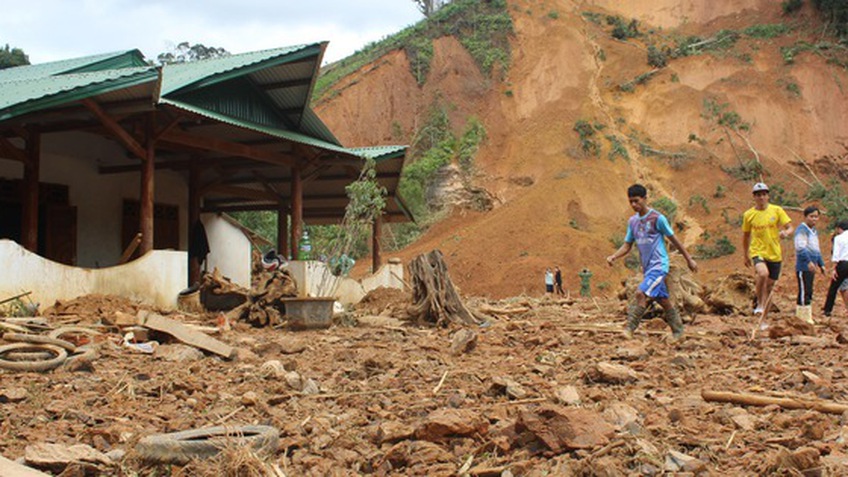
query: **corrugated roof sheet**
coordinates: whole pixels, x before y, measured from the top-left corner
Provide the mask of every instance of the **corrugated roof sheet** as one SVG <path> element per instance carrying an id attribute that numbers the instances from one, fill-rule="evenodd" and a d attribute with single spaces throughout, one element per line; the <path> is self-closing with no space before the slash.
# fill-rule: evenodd
<path id="1" fill-rule="evenodd" d="M 365 158 L 373 159 L 379 162 L 381 160 L 394 158 L 404 154 L 408 147 L 409 146 L 393 145 L 388 146 L 375 146 L 371 147 L 349 148 L 348 149 L 351 153 Z"/>
<path id="2" fill-rule="evenodd" d="M 168 64 L 163 67 L 163 75 L 160 95 L 165 96 L 192 85 L 202 82 L 206 85 L 214 77 L 245 68 L 258 65 L 274 59 L 281 59 L 312 48 L 321 48 L 321 43 L 316 43 L 259 51 L 185 63 Z"/>
<path id="3" fill-rule="evenodd" d="M 296 132 L 268 127 L 227 116 L 176 100 L 165 98 L 160 98 L 160 103 L 169 104 L 178 108 L 231 125 L 263 133 L 270 136 L 284 139 L 302 144 L 316 147 L 353 156 L 363 157 L 353 153 L 349 149 L 333 144 L 302 134 Z"/>
<path id="4" fill-rule="evenodd" d="M 42 78 L 72 72 L 84 70 L 98 64 L 108 63 L 108 67 L 115 68 L 114 63 L 110 61 L 125 57 L 126 63 L 120 63 L 120 67 L 133 66 L 141 66 L 133 60 L 133 56 L 143 62 L 143 57 L 138 50 L 126 50 L 83 57 L 44 63 L 14 67 L 0 70 L 0 82 L 25 80 Z"/>
<path id="5" fill-rule="evenodd" d="M 157 76 L 156 68 L 151 67 L 138 67 L 117 69 L 86 73 L 67 74 L 0 82 L 0 121 L 5 119 L 46 107 L 78 100 L 89 96 L 127 87 L 134 84 L 156 80 Z"/>

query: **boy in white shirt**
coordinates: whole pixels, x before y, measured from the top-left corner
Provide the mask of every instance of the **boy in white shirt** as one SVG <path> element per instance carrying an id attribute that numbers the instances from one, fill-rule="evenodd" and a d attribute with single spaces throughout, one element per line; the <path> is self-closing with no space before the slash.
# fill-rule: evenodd
<path id="1" fill-rule="evenodd" d="M 824 307 L 824 316 L 831 316 L 837 294 L 840 287 L 848 276 L 848 220 L 842 220 L 837 224 L 836 229 L 837 235 L 834 240 L 833 246 L 832 261 L 833 265 L 832 280 L 828 292 L 826 301 Z"/>

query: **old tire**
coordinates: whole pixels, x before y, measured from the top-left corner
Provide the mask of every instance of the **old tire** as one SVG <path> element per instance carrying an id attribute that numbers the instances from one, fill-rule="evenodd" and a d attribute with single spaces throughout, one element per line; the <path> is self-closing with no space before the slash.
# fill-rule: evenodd
<path id="1" fill-rule="evenodd" d="M 276 451 L 279 439 L 279 431 L 272 426 L 249 425 L 239 427 L 219 426 L 165 434 L 152 435 L 141 439 L 136 446 L 136 451 L 141 459 L 148 462 L 183 465 L 194 459 L 203 459 L 214 457 L 223 449 L 231 445 L 248 447 L 257 452 L 270 454 Z"/>
<path id="2" fill-rule="evenodd" d="M 55 329 L 48 333 L 48 337 L 57 339 L 67 334 L 83 334 L 92 337 L 100 336 L 102 333 L 96 330 L 91 329 L 86 327 L 74 326 L 67 326 Z"/>
<path id="3" fill-rule="evenodd" d="M 46 344 L 14 343 L 0 347 L 0 369 L 19 371 L 41 372 L 54 369 L 61 365 L 67 359 L 67 351 L 63 348 L 54 345 Z M 51 352 L 54 357 L 46 360 L 30 361 L 13 361 L 5 358 L 5 354 L 11 352 L 34 352 L 46 351 Z"/>
<path id="4" fill-rule="evenodd" d="M 40 344 L 46 344 L 58 346 L 63 348 L 69 352 L 74 352 L 77 346 L 72 343 L 53 337 L 41 335 L 24 333 L 5 333 L 2 338 L 7 341 Z"/>

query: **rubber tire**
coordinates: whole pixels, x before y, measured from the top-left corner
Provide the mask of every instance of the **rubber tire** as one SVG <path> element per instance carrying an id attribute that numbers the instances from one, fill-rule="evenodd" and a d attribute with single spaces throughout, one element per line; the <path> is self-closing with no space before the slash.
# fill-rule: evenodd
<path id="1" fill-rule="evenodd" d="M 255 451 L 270 454 L 276 452 L 279 441 L 279 431 L 272 426 L 249 425 L 239 427 L 219 426 L 144 437 L 137 444 L 135 449 L 141 459 L 145 461 L 165 464 L 186 465 L 190 460 L 211 458 L 218 454 L 221 450 L 231 443 L 240 446 L 248 446 Z"/>
<path id="2" fill-rule="evenodd" d="M 49 332 L 48 335 L 51 338 L 57 339 L 61 336 L 72 333 L 77 334 L 85 334 L 93 337 L 102 335 L 102 333 L 98 331 L 89 328 L 76 326 L 67 326 L 58 328 Z"/>
<path id="3" fill-rule="evenodd" d="M 0 347 L 0 369 L 19 371 L 23 371 L 40 372 L 52 370 L 64 363 L 67 358 L 67 351 L 63 348 L 54 345 L 46 344 L 14 343 Z M 21 351 L 48 351 L 56 355 L 52 359 L 37 361 L 12 361 L 4 359 L 2 355 L 9 352 L 19 352 Z"/>
<path id="4" fill-rule="evenodd" d="M 67 341 L 53 337 L 35 334 L 19 333 L 5 333 L 2 338 L 7 341 L 41 344 L 48 344 L 58 346 L 63 348 L 70 352 L 74 352 L 76 349 L 76 345 Z"/>

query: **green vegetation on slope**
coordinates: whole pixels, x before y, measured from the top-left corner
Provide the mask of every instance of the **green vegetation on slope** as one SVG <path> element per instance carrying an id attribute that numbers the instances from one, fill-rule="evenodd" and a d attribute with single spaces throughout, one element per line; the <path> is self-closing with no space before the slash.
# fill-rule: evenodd
<path id="1" fill-rule="evenodd" d="M 382 40 L 366 45 L 363 49 L 348 57 L 324 68 L 316 83 L 314 98 L 318 99 L 327 93 L 332 85 L 363 66 L 394 50 L 403 49 L 409 57 L 411 72 L 420 85 L 425 83 L 433 53 L 432 40 L 446 36 L 455 36 L 474 59 L 484 73 L 491 74 L 497 67 L 505 70 L 509 67 L 510 54 L 508 38 L 514 31 L 505 0 L 455 0 L 420 22 Z"/>

